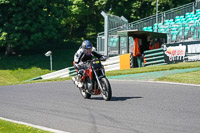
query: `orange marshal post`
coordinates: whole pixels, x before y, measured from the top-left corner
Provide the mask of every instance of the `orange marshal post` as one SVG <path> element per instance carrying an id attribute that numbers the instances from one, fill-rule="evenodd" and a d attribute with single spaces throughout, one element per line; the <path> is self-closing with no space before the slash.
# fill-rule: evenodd
<path id="1" fill-rule="evenodd" d="M 120 70 L 126 69 L 130 69 L 130 54 L 123 54 L 125 55 L 120 55 Z"/>

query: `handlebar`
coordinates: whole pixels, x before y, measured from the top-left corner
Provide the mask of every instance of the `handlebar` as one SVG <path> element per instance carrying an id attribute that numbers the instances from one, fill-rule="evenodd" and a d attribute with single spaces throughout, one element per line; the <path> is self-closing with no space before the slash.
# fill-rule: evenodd
<path id="1" fill-rule="evenodd" d="M 95 58 L 91 60 L 87 60 L 86 62 L 82 62 L 82 65 L 81 66 L 85 67 L 83 68 L 88 68 L 93 62 L 98 61 L 105 61 L 109 58 L 107 56 L 103 56 L 100 58 Z"/>
<path id="2" fill-rule="evenodd" d="M 88 62 L 95 61 L 105 61 L 109 58 L 107 56 L 103 56 L 100 58 L 95 58 L 91 60 L 88 60 Z"/>

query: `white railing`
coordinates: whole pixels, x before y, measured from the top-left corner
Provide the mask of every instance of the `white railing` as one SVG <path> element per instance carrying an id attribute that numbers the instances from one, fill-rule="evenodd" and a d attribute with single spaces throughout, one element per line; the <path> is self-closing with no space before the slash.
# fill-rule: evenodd
<path id="1" fill-rule="evenodd" d="M 120 70 L 120 56 L 113 56 L 115 57 L 111 57 L 107 59 L 107 61 L 101 63 L 104 65 L 104 66 L 106 73 L 107 71 Z"/>
<path id="2" fill-rule="evenodd" d="M 45 80 L 48 79 L 59 78 L 63 78 L 71 76 L 75 76 L 77 73 L 73 66 L 71 67 L 70 67 L 63 69 L 53 72 L 43 75 L 39 77 L 37 77 L 26 81 L 28 81 L 41 79 Z M 112 57 L 108 58 L 105 62 L 102 62 L 102 63 L 104 66 L 106 73 L 107 71 L 120 70 L 120 56 L 114 56 L 116 57 Z"/>
<path id="3" fill-rule="evenodd" d="M 49 79 L 61 77 L 61 78 L 66 77 L 72 76 L 77 74 L 76 73 L 76 72 L 74 68 L 73 67 L 70 67 L 63 69 L 53 72 L 46 74 L 41 76 L 42 79 Z"/>

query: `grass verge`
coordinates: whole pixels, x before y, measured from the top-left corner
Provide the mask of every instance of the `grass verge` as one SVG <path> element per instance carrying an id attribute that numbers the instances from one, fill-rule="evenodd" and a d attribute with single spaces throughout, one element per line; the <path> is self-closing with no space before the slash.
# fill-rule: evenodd
<path id="1" fill-rule="evenodd" d="M 37 80 L 29 82 L 23 82 L 25 81 L 45 74 L 51 72 L 47 69 L 42 69 L 37 67 L 34 67 L 25 69 L 20 68 L 12 70 L 0 70 L 0 86 L 7 85 L 21 84 L 28 83 L 45 82 L 54 81 L 58 81 L 71 80 L 71 77 L 65 78 L 59 78 L 47 80 Z M 113 76 L 131 74 L 142 73 L 160 71 L 171 70 L 180 69 L 195 68 L 200 67 L 200 62 L 185 62 L 187 63 L 169 64 L 170 65 L 157 66 L 147 67 L 135 68 L 124 70 L 119 70 L 107 72 L 106 73 L 107 76 Z M 197 76 L 196 80 L 198 81 L 199 78 L 198 78 L 199 75 L 196 73 L 192 73 L 190 76 L 188 72 L 185 76 L 183 75 L 179 77 L 169 78 L 173 76 L 171 75 L 164 78 L 159 78 L 158 80 L 162 81 L 161 80 L 173 82 L 181 82 L 185 83 L 186 81 L 190 81 L 187 83 L 194 83 L 194 82 L 194 81 L 183 79 L 182 80 L 183 77 L 188 78 L 192 77 L 195 74 Z M 199 83 L 197 82 L 195 82 L 195 83 Z"/>
<path id="2" fill-rule="evenodd" d="M 163 81 L 172 82 L 183 83 L 196 84 L 200 84 L 200 71 L 195 71 L 193 72 L 183 73 L 171 75 L 162 77 L 155 80 L 156 81 Z"/>
<path id="3" fill-rule="evenodd" d="M 14 133 L 12 132 L 17 133 L 49 133 L 51 132 L 41 130 L 39 129 L 24 125 L 14 123 L 3 120 L 0 119 L 0 133 Z"/>
<path id="4" fill-rule="evenodd" d="M 35 54 L 21 55 L 9 56 L 5 56 L 2 54 L 0 54 L 0 86 L 4 85 L 8 85 L 21 84 L 26 80 L 28 80 L 45 74 L 50 73 L 50 62 L 49 57 L 47 57 L 42 53 L 39 53 Z M 72 66 L 73 58 L 74 54 L 77 49 L 62 49 L 58 50 L 52 50 L 53 56 L 53 71 L 59 70 L 68 67 Z"/>
<path id="5" fill-rule="evenodd" d="M 144 67 L 138 68 L 134 68 L 125 70 L 121 70 L 111 71 L 106 73 L 107 76 L 113 76 L 122 75 L 131 74 L 142 73 L 151 72 L 160 71 L 171 70 L 180 69 L 195 68 L 200 67 L 200 62 L 187 62 L 183 63 L 173 64 L 158 66 Z"/>
<path id="6" fill-rule="evenodd" d="M 51 72 L 47 69 L 43 69 L 35 67 L 31 68 L 25 69 L 21 69 L 21 68 L 14 70 L 0 70 L 0 86 L 6 85 L 10 85 L 21 84 L 26 80 L 31 79 L 35 77 L 40 76 L 42 75 Z"/>
<path id="7" fill-rule="evenodd" d="M 121 75 L 132 74 L 143 73 L 150 72 L 163 71 L 170 70 L 181 69 L 196 68 L 200 67 L 200 62 L 186 62 L 184 63 L 172 64 L 160 66 L 154 66 L 148 67 L 136 68 L 124 70 L 120 70 L 108 72 L 105 74 L 108 76 L 114 76 Z M 200 71 L 193 71 L 195 72 L 190 72 L 177 74 L 165 76 L 157 79 L 154 80 L 156 81 L 161 81 L 174 82 L 183 83 L 196 84 L 200 84 Z"/>

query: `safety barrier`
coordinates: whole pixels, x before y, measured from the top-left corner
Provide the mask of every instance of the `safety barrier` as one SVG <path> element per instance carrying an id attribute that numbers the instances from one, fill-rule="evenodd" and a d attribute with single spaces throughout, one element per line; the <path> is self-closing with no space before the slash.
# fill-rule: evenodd
<path id="1" fill-rule="evenodd" d="M 50 79 L 60 77 L 67 77 L 71 76 L 76 75 L 76 71 L 75 71 L 74 67 L 70 67 L 60 70 L 47 74 L 41 76 L 42 79 Z"/>
<path id="2" fill-rule="evenodd" d="M 102 63 L 104 66 L 106 73 L 108 71 L 119 70 L 120 68 L 120 59 L 119 58 L 121 57 L 117 56 L 112 57 L 108 58 L 105 62 L 102 62 Z"/>
<path id="3" fill-rule="evenodd" d="M 47 74 L 37 77 L 24 81 L 26 82 L 40 79 L 46 80 L 44 79 L 51 79 L 60 77 L 61 78 L 72 76 L 76 75 L 77 73 L 74 68 L 75 67 L 69 67 L 64 69 L 63 69 L 53 72 Z"/>
<path id="4" fill-rule="evenodd" d="M 158 48 L 160 49 L 156 49 L 144 51 L 145 56 L 144 57 L 144 58 L 146 62 L 144 65 L 145 66 L 160 65 L 164 65 L 168 63 L 165 63 L 164 54 L 163 48 Z"/>
<path id="5" fill-rule="evenodd" d="M 77 75 L 77 73 L 73 66 L 71 67 L 70 67 L 63 69 L 53 72 L 37 77 L 24 81 L 26 82 L 34 80 L 43 79 L 48 79 L 59 78 L 63 78 L 71 76 L 73 76 Z M 104 62 L 101 63 L 105 66 L 104 67 L 106 72 L 108 71 L 119 70 L 120 68 L 120 56 L 114 56 L 116 57 L 111 57 L 109 58 Z"/>

